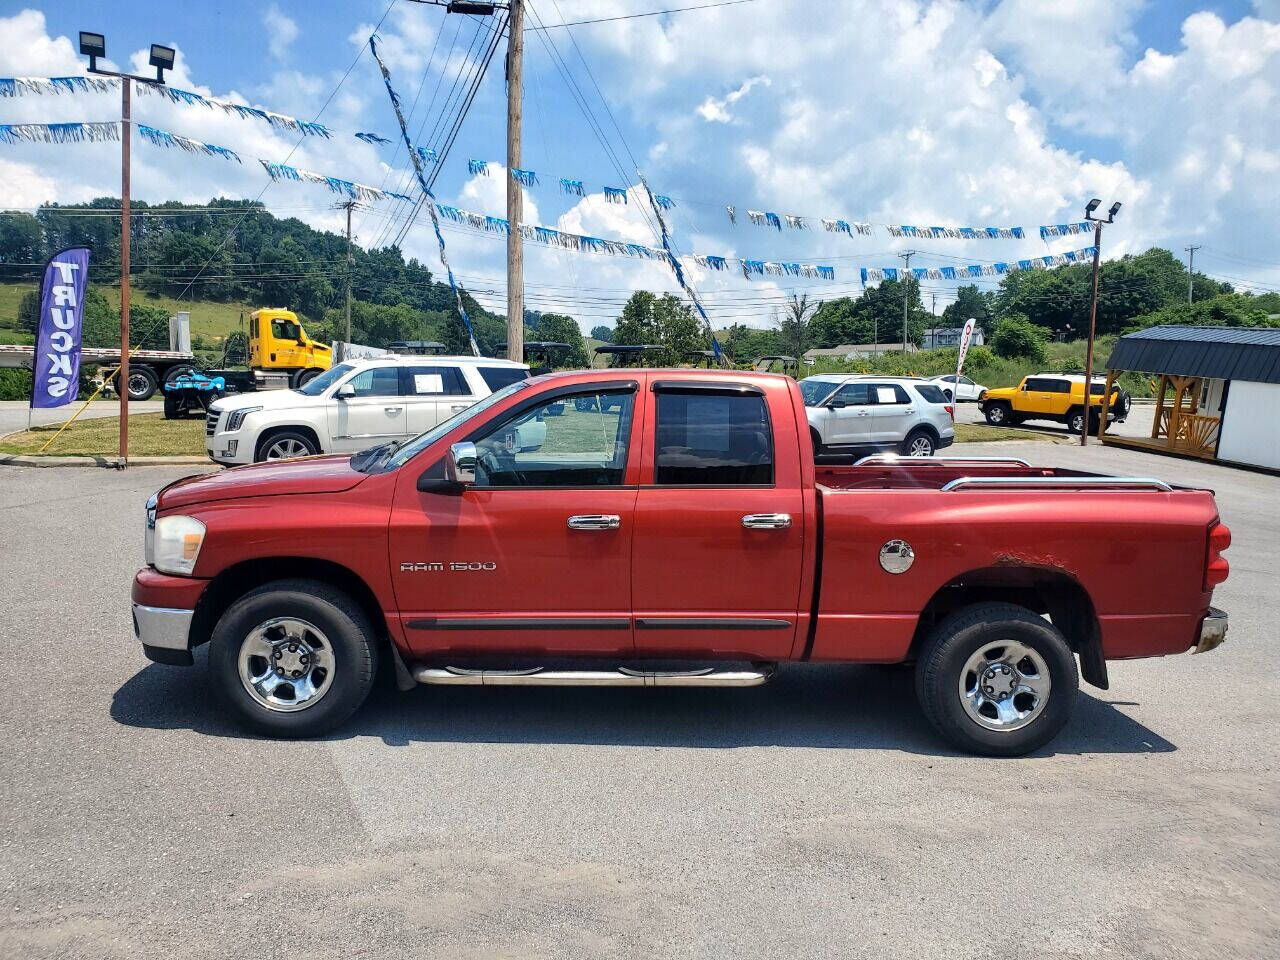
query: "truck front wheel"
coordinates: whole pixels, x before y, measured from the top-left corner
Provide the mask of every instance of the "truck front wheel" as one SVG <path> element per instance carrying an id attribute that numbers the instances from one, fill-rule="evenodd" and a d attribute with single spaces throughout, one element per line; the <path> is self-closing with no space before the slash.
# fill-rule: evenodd
<path id="1" fill-rule="evenodd" d="M 129 372 L 127 386 L 130 401 L 140 402 L 150 399 L 157 390 L 159 381 L 157 375 L 149 366 L 132 366 Z"/>
<path id="2" fill-rule="evenodd" d="M 1002 426 L 1007 425 L 1011 420 L 1011 407 L 1005 402 L 998 401 L 988 404 L 983 408 L 983 412 L 988 423 L 994 426 Z"/>
<path id="3" fill-rule="evenodd" d="M 985 603 L 969 606 L 949 616 L 935 627 L 920 655 L 916 670 L 917 694 L 926 717 L 944 738 L 961 750 L 991 756 L 1019 756 L 1040 748 L 1055 737 L 1070 717 L 1080 682 L 1074 656 L 1062 634 L 1051 624 L 1025 607 L 1004 603 Z"/>
<path id="4" fill-rule="evenodd" d="M 303 738 L 321 735 L 347 720 L 366 699 L 376 676 L 378 650 L 373 629 L 366 614 L 349 596 L 326 583 L 301 579 L 270 582 L 238 599 L 221 617 L 211 636 L 209 662 L 217 690 L 243 727 L 275 738 Z"/>

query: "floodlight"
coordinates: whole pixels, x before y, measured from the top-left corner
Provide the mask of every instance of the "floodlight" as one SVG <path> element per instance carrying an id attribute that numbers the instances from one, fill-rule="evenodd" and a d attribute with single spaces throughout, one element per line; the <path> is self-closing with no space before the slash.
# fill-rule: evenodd
<path id="1" fill-rule="evenodd" d="M 96 70 L 97 62 L 97 57 L 106 57 L 105 38 L 103 34 L 81 31 L 79 35 L 79 53 L 90 58 L 89 70 Z"/>
<path id="2" fill-rule="evenodd" d="M 1100 206 L 1101 200 L 1098 198 L 1094 198 L 1090 200 L 1085 209 L 1086 217 L 1091 217 L 1094 211 Z"/>
<path id="3" fill-rule="evenodd" d="M 1122 206 L 1121 202 L 1117 201 L 1110 207 L 1109 212 L 1109 218 L 1113 218 L 1118 212 Z"/>
<path id="4" fill-rule="evenodd" d="M 174 65 L 176 52 L 174 48 L 152 43 L 150 50 L 149 63 L 157 69 L 157 81 L 164 82 L 164 70 L 171 70 Z"/>
<path id="5" fill-rule="evenodd" d="M 491 16 L 495 10 L 495 4 L 482 2 L 468 2 L 468 0 L 452 0 L 447 7 L 447 13 L 468 14 Z"/>

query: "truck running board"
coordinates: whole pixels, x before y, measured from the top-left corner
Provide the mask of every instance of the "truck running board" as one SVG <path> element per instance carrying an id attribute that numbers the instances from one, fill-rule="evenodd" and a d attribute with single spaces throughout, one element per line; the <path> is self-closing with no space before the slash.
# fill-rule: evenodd
<path id="1" fill-rule="evenodd" d="M 518 670 L 473 669 L 454 667 L 416 667 L 412 673 L 419 683 L 449 685 L 544 686 L 711 687 L 750 687 L 765 683 L 775 673 L 773 664 L 760 664 L 757 668 L 746 670 L 717 670 L 711 667 L 687 671 L 646 671 L 625 667 L 606 670 L 570 670 L 537 668 Z"/>

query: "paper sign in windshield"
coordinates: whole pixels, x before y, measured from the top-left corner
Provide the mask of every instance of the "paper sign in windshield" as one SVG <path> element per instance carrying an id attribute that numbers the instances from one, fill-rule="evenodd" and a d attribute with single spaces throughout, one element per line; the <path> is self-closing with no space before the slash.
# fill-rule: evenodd
<path id="1" fill-rule="evenodd" d="M 881 404 L 892 404 L 897 402 L 896 393 L 894 387 L 877 387 L 877 402 Z"/>

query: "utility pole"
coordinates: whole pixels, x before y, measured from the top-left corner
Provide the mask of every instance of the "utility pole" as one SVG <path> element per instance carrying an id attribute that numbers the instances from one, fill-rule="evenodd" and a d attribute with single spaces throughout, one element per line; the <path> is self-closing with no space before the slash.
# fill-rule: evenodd
<path id="1" fill-rule="evenodd" d="M 1193 265 L 1194 261 L 1194 252 L 1202 247 L 1199 245 L 1189 245 L 1184 248 L 1189 254 L 1188 261 L 1188 304 L 1193 303 L 1194 281 Z"/>
<path id="2" fill-rule="evenodd" d="M 915 255 L 916 251 L 910 250 L 897 255 L 904 260 L 903 279 L 903 354 L 907 354 L 908 336 L 909 292 L 908 280 L 911 276 L 909 266 L 911 257 Z"/>
<path id="3" fill-rule="evenodd" d="M 1080 446 L 1087 446 L 1091 413 L 1091 404 L 1097 307 L 1100 273 L 1100 249 L 1103 223 L 1113 223 L 1116 214 L 1122 205 L 1119 201 L 1113 204 L 1105 221 L 1093 215 L 1101 201 L 1095 197 L 1087 204 L 1085 214 L 1087 220 L 1095 222 L 1095 230 L 1092 277 L 1092 292 L 1083 397 L 1084 417 L 1080 434 Z M 1100 413 L 1109 402 L 1110 397 L 1103 397 L 1104 407 L 1100 408 Z M 1099 430 L 1105 429 L 1106 423 L 1100 423 Z"/>
<path id="4" fill-rule="evenodd" d="M 353 259 L 352 236 L 352 212 L 356 205 L 355 200 L 349 200 L 337 206 L 346 211 L 346 238 L 347 242 L 346 255 L 347 265 L 345 291 L 345 330 L 343 342 L 340 346 L 339 355 L 336 359 L 340 362 L 345 360 L 345 353 L 346 345 L 352 342 L 351 318 L 352 300 L 352 281 Z"/>
<path id="5" fill-rule="evenodd" d="M 522 92 L 524 0 L 509 0 L 509 37 L 507 59 L 507 81 L 508 99 L 507 122 L 507 216 L 509 228 L 507 242 L 507 295 L 508 309 L 507 332 L 507 358 L 519 363 L 524 359 L 523 239 L 521 230 L 522 208 L 522 185 L 510 172 L 522 166 Z"/>
<path id="6" fill-rule="evenodd" d="M 131 198 L 130 172 L 131 110 L 130 96 L 131 88 L 130 78 L 124 76 L 121 80 L 122 100 L 121 141 L 122 145 L 122 210 L 121 243 L 121 361 L 117 380 L 120 410 L 119 417 L 119 456 L 122 467 L 127 465 L 128 433 L 130 312 Z"/>

